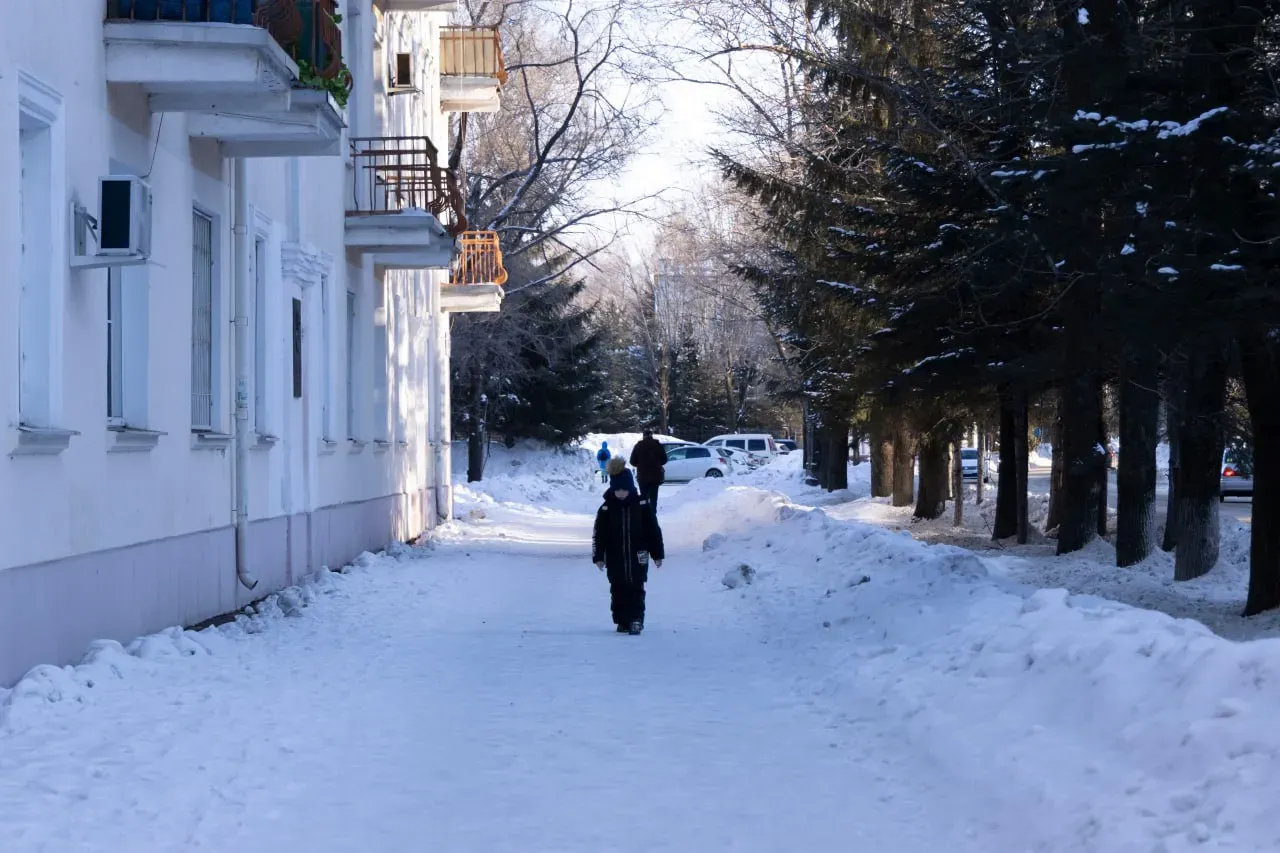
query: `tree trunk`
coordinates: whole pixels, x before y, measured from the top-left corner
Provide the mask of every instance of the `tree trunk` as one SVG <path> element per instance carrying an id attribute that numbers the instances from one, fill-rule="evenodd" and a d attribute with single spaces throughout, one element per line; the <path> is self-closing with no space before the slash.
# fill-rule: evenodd
<path id="1" fill-rule="evenodd" d="M 1181 434 L 1185 403 L 1185 372 L 1182 364 L 1176 361 L 1170 365 L 1164 386 L 1166 433 L 1170 448 L 1169 470 L 1167 475 L 1168 487 L 1165 526 L 1161 547 L 1166 552 L 1173 552 L 1176 548 L 1181 527 L 1178 519 L 1179 503 L 1177 499 L 1177 485 L 1178 473 L 1181 466 Z"/>
<path id="2" fill-rule="evenodd" d="M 1251 537 L 1250 584 L 1244 616 L 1251 616 L 1280 606 L 1280 386 L 1275 378 L 1280 375 L 1280 345 L 1268 336 L 1265 329 L 1241 338 L 1241 361 L 1251 423 L 1254 478 Z"/>
<path id="3" fill-rule="evenodd" d="M 1225 356 L 1220 347 L 1210 346 L 1192 355 L 1187 368 L 1187 389 L 1183 421 L 1180 432 L 1181 459 L 1176 486 L 1177 491 L 1179 528 L 1175 558 L 1175 581 L 1191 580 L 1204 575 L 1214 567 L 1219 555 L 1219 508 L 1221 465 L 1224 447 L 1223 425 L 1226 377 Z"/>
<path id="4" fill-rule="evenodd" d="M 825 428 L 826 442 L 824 448 L 824 466 L 827 470 L 825 478 L 825 488 L 829 491 L 847 490 L 848 483 L 849 425 L 843 421 L 836 421 Z"/>
<path id="5" fill-rule="evenodd" d="M 1117 485 L 1117 503 L 1118 515 L 1116 545 L 1117 567 L 1127 567 L 1142 562 L 1150 555 L 1155 546 L 1156 455 L 1160 400 L 1157 391 L 1158 373 L 1153 353 L 1138 352 L 1131 348 L 1126 354 L 1122 367 L 1119 394 L 1119 443 L 1121 451 L 1118 462 Z"/>
<path id="6" fill-rule="evenodd" d="M 963 482 L 963 472 L 961 459 L 962 441 L 958 434 L 951 446 L 952 462 L 951 475 L 954 511 L 953 522 L 956 527 L 963 526 L 964 489 Z M 979 472 L 979 482 L 982 480 Z"/>
<path id="7" fill-rule="evenodd" d="M 976 484 L 976 498 L 975 503 L 980 506 L 984 501 L 984 488 L 986 477 L 987 462 L 986 451 L 986 429 L 980 422 L 976 427 L 975 446 L 977 451 L 978 473 Z"/>
<path id="8" fill-rule="evenodd" d="M 1014 399 L 1008 391 L 1001 393 L 1000 404 L 998 480 L 997 484 L 996 511 L 993 527 L 993 540 L 1006 539 L 1018 533 L 1018 466 L 1016 453 Z"/>
<path id="9" fill-rule="evenodd" d="M 468 482 L 473 483 L 482 481 L 485 458 L 485 441 L 482 429 L 473 426 L 468 436 Z"/>
<path id="10" fill-rule="evenodd" d="M 1100 385 L 1096 376 L 1086 369 L 1069 376 L 1062 384 L 1061 426 L 1064 457 L 1064 483 L 1062 517 L 1058 535 L 1057 554 L 1062 555 L 1081 550 L 1097 537 L 1101 478 L 1106 476 L 1106 453 L 1098 442 L 1098 428 L 1102 417 Z"/>
<path id="11" fill-rule="evenodd" d="M 1099 476 L 1099 492 L 1097 526 L 1097 533 L 1099 537 L 1105 537 L 1108 532 L 1108 501 L 1110 464 L 1109 445 L 1109 437 L 1107 433 L 1105 417 L 1105 408 L 1102 403 L 1104 396 L 1100 398 L 1098 433 L 1098 446 L 1103 450 L 1103 462 Z"/>
<path id="12" fill-rule="evenodd" d="M 1029 469 L 1028 416 L 1028 400 L 1025 392 L 1018 392 L 1014 398 L 1014 440 L 1017 490 L 1016 501 L 1016 531 L 1018 544 L 1027 544 L 1029 537 L 1028 480 Z"/>
<path id="13" fill-rule="evenodd" d="M 1055 408 L 1054 420 L 1049 430 L 1051 449 L 1050 497 L 1044 528 L 1048 531 L 1059 527 L 1062 519 L 1062 505 L 1064 490 L 1064 451 L 1062 443 L 1062 403 L 1060 395 Z"/>
<path id="14" fill-rule="evenodd" d="M 940 427 L 936 427 L 920 439 L 919 446 L 919 487 L 914 517 L 922 519 L 935 519 L 941 517 L 945 511 L 949 477 L 948 452 L 949 444 L 948 437 L 942 432 Z"/>
<path id="15" fill-rule="evenodd" d="M 914 504 L 915 452 L 915 437 L 904 414 L 897 412 L 893 426 L 893 474 L 892 505 L 896 507 L 905 507 Z"/>
<path id="16" fill-rule="evenodd" d="M 485 457 L 486 414 L 482 383 L 478 373 L 472 383 L 472 401 L 470 409 L 468 440 L 468 470 L 467 474 L 469 483 L 482 481 Z"/>
<path id="17" fill-rule="evenodd" d="M 872 409 L 869 427 L 871 496 L 877 498 L 893 496 L 894 475 L 893 468 L 893 432 L 887 412 L 879 406 Z"/>

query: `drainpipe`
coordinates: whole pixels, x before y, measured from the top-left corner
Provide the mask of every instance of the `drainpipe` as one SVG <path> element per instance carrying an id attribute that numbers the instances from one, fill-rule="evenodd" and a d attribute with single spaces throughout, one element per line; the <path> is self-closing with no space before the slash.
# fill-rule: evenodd
<path id="1" fill-rule="evenodd" d="M 237 579 L 248 589 L 253 590 L 259 583 L 248 567 L 247 537 L 248 517 L 248 494 L 247 473 L 249 448 L 248 397 L 247 393 L 249 373 L 251 368 L 248 332 L 248 308 L 250 297 L 251 262 L 250 255 L 247 162 L 243 157 L 232 160 L 234 173 L 233 186 L 234 206 L 233 225 L 234 317 L 235 428 L 234 435 L 235 525 L 235 554 Z"/>

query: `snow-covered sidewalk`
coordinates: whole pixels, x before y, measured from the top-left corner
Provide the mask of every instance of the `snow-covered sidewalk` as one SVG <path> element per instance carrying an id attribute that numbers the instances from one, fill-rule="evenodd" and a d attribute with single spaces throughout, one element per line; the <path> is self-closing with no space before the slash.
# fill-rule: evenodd
<path id="1" fill-rule="evenodd" d="M 527 509 L 460 528 L 429 553 L 399 561 L 381 558 L 321 586 L 300 618 L 264 618 L 256 633 L 216 631 L 151 638 L 138 657 L 107 647 L 75 674 L 49 669 L 15 693 L 0 742 L 0 850 L 7 851 L 486 851 L 769 851 L 861 849 L 903 851 L 1022 849 L 969 830 L 990 814 L 990 798 L 929 769 L 890 740 L 865 740 L 791 686 L 796 662 L 763 643 L 768 632 L 715 580 L 698 571 L 696 551 L 675 554 L 652 586 L 649 629 L 640 639 L 615 635 L 608 619 L 607 586 L 585 557 L 588 517 Z"/>
<path id="2" fill-rule="evenodd" d="M 284 597 L 240 625 L 144 638 L 128 650 L 104 643 L 78 669 L 41 668 L 0 701 L 0 851 L 13 851 L 594 851 L 870 851 L 890 853 L 1178 853 L 1195 850 L 1272 851 L 1280 848 L 1271 805 L 1280 794 L 1280 736 L 1269 720 L 1280 701 L 1280 641 L 1232 643 L 1187 620 L 1020 583 L 987 559 L 803 505 L 824 497 L 792 486 L 790 499 L 772 488 L 781 469 L 665 490 L 662 501 L 669 561 L 653 575 L 645 636 L 616 635 L 609 624 L 606 583 L 587 560 L 590 514 L 597 500 L 590 470 L 569 458 L 525 462 L 488 487 L 505 501 L 462 489 L 459 521 L 423 550 L 379 557 Z"/>

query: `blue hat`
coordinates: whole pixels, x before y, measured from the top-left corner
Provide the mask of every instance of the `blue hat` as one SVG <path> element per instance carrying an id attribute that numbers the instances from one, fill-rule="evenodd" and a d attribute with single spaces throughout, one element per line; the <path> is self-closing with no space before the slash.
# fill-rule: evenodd
<path id="1" fill-rule="evenodd" d="M 633 493 L 637 492 L 635 481 L 631 472 L 629 469 L 624 468 L 621 472 L 610 477 L 609 485 L 611 491 L 622 490 L 626 490 Z"/>
<path id="2" fill-rule="evenodd" d="M 602 448 L 606 448 L 609 446 L 608 445 L 607 441 L 603 441 L 605 442 L 602 442 Z"/>

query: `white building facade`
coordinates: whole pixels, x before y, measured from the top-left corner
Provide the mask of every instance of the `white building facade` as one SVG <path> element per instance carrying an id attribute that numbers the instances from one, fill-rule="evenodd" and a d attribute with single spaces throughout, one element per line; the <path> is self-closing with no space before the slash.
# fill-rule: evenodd
<path id="1" fill-rule="evenodd" d="M 420 534 L 451 514 L 448 391 L 449 314 L 458 310 L 498 310 L 503 274 L 492 236 L 466 231 L 455 175 L 448 170 L 450 112 L 496 110 L 503 69 L 495 30 L 448 27 L 452 4 L 430 0 L 45 0 L 13 3 L 0 36 L 0 174 L 11 191 L 0 198 L 0 249 L 10 260 L 0 291 L 0 686 L 15 682 L 35 663 L 72 663 L 97 638 L 124 640 L 174 624 L 190 625 L 235 610 L 318 569 Z M 349 102 L 339 105 L 348 67 Z"/>

